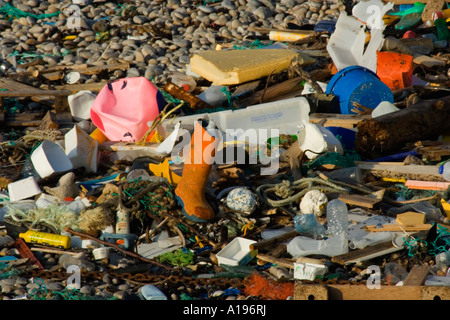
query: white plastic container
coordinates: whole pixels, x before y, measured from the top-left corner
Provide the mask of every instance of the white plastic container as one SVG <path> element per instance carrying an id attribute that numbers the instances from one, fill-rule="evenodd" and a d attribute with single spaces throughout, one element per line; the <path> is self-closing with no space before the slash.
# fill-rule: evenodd
<path id="1" fill-rule="evenodd" d="M 107 247 L 98 247 L 100 248 L 93 249 L 92 252 L 93 256 L 95 260 L 99 260 L 108 259 L 109 257 L 109 252 L 111 248 Z"/>
<path id="2" fill-rule="evenodd" d="M 47 177 L 56 172 L 63 172 L 68 171 L 73 169 L 73 166 L 70 160 L 61 147 L 57 144 L 49 140 L 44 140 L 33 152 L 30 157 L 34 167 L 36 171 L 42 179 L 43 178 Z"/>
<path id="3" fill-rule="evenodd" d="M 442 176 L 444 180 L 449 181 L 450 181 L 450 162 L 446 162 L 442 167 Z"/>
<path id="4" fill-rule="evenodd" d="M 347 16 L 345 11 L 341 12 L 337 21 L 335 30 L 331 36 L 327 45 L 327 50 L 335 65 L 338 71 L 350 66 L 363 66 L 376 73 L 377 61 L 377 52 L 381 49 L 384 40 L 383 33 L 385 26 L 383 20 L 374 23 L 377 27 L 370 30 L 370 41 L 365 47 L 366 39 L 365 25 L 353 16 Z"/>
<path id="5" fill-rule="evenodd" d="M 140 288 L 140 293 L 145 300 L 167 300 L 167 298 L 165 294 L 155 286 L 153 285 L 146 285 Z"/>
<path id="6" fill-rule="evenodd" d="M 322 153 L 327 152 L 334 152 L 338 153 L 342 155 L 344 152 L 342 145 L 339 141 L 334 135 L 331 131 L 320 125 L 307 122 L 305 122 L 300 126 L 300 130 L 298 134 L 298 143 L 301 150 L 304 151 L 306 156 L 310 159 L 314 159 L 318 157 Z"/>
<path id="7" fill-rule="evenodd" d="M 256 243 L 255 241 L 240 237 L 236 237 L 225 247 L 216 255 L 219 265 L 222 264 L 233 266 L 245 265 L 256 256 L 258 250 L 250 250 L 250 245 Z"/>
<path id="8" fill-rule="evenodd" d="M 90 120 L 90 110 L 93 103 L 96 97 L 96 95 L 90 91 L 86 90 L 83 90 L 68 96 L 68 102 L 71 113 L 75 121 Z"/>
<path id="9" fill-rule="evenodd" d="M 66 133 L 65 138 L 65 153 L 72 163 L 73 167 L 84 167 L 89 172 L 97 172 L 98 141 L 94 140 L 90 135 L 79 127 L 80 126 L 75 125 L 73 129 Z"/>
<path id="10" fill-rule="evenodd" d="M 13 202 L 18 201 L 32 197 L 41 193 L 42 192 L 39 186 L 36 181 L 33 177 L 29 177 L 24 179 L 18 180 L 8 184 L 8 190 L 10 201 Z"/>
<path id="11" fill-rule="evenodd" d="M 383 101 L 374 109 L 373 110 L 371 114 L 372 118 L 374 118 L 390 113 L 401 110 L 389 101 Z"/>
<path id="12" fill-rule="evenodd" d="M 325 275 L 327 271 L 327 267 L 317 259 L 303 258 L 299 258 L 294 264 L 294 278 L 301 280 L 308 280 L 313 281 L 317 277 Z"/>
<path id="13" fill-rule="evenodd" d="M 236 134 L 241 131 L 242 135 L 249 137 L 253 131 L 257 134 L 258 144 L 267 145 L 267 139 L 276 133 L 275 138 L 280 134 L 297 134 L 299 130 L 298 126 L 304 122 L 309 123 L 309 118 L 310 106 L 308 100 L 304 97 L 293 98 L 266 103 L 256 105 L 237 110 L 229 110 L 211 113 L 198 114 L 184 117 L 179 117 L 176 119 L 180 124 L 182 128 L 193 128 L 195 122 L 199 119 L 212 120 L 224 133 L 235 133 L 235 137 L 240 138 Z M 163 122 L 167 131 L 171 131 L 171 120 L 167 120 Z"/>

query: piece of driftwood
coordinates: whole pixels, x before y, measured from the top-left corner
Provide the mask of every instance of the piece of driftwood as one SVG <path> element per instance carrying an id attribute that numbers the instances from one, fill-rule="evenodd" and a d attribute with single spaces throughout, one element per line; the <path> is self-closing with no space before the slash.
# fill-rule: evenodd
<path id="1" fill-rule="evenodd" d="M 396 152 L 404 148 L 407 143 L 413 143 L 420 140 L 436 140 L 443 133 L 450 131 L 450 95 L 441 99 L 423 100 L 406 108 L 379 117 L 363 120 L 357 124 L 357 132 L 355 136 L 355 150 L 362 155 L 368 158 L 374 158 L 389 154 Z"/>
<path id="2" fill-rule="evenodd" d="M 405 165 L 400 162 L 369 162 L 355 161 L 355 165 L 359 167 L 363 171 L 367 171 L 375 176 L 396 179 L 402 178 L 404 179 L 408 179 L 428 181 L 444 181 L 444 180 L 439 172 L 439 166 L 435 165 Z"/>
<path id="3" fill-rule="evenodd" d="M 370 208 L 372 208 L 377 204 L 381 202 L 381 199 L 377 199 L 377 198 L 366 195 L 350 194 L 340 194 L 338 198 L 340 200 L 349 205 L 353 205 L 361 207 Z"/>
<path id="4" fill-rule="evenodd" d="M 426 264 L 422 264 L 424 265 L 414 265 L 413 267 L 404 281 L 403 286 L 421 286 L 425 282 L 426 278 L 429 274 L 430 270 L 430 266 Z"/>
<path id="5" fill-rule="evenodd" d="M 430 161 L 436 161 L 440 162 L 444 156 L 445 157 L 450 156 L 450 142 L 440 141 L 420 141 L 415 144 L 417 153 L 421 154 L 425 158 Z"/>
<path id="6" fill-rule="evenodd" d="M 370 232 L 403 232 L 401 231 L 408 232 L 415 232 L 428 230 L 433 226 L 430 224 L 422 224 L 420 225 L 411 226 L 393 225 L 384 225 L 380 227 L 376 225 L 370 225 L 364 226 L 364 229 Z"/>
<path id="7" fill-rule="evenodd" d="M 38 127 L 42 125 L 44 120 L 45 114 L 41 113 L 23 113 L 19 114 L 5 114 L 3 121 L 5 126 L 16 127 Z M 59 125 L 62 124 L 70 124 L 74 123 L 73 118 L 70 112 L 58 112 L 56 113 L 52 113 L 52 121 Z"/>
<path id="8" fill-rule="evenodd" d="M 280 96 L 291 94 L 299 94 L 303 86 L 302 84 L 303 78 L 299 77 L 295 77 L 280 83 L 273 85 L 261 90 L 254 93 L 251 96 L 240 101 L 244 105 L 253 105 L 263 103 L 271 102 L 279 99 Z"/>
<path id="9" fill-rule="evenodd" d="M 348 284 L 336 284 L 324 285 L 304 284 L 299 280 L 294 287 L 294 300 L 392 300 L 450 300 L 450 287 L 442 286 L 389 286 L 383 285 L 378 288 L 370 288 L 363 284 L 358 285 Z"/>
<path id="10" fill-rule="evenodd" d="M 343 114 L 321 113 L 311 113 L 309 116 L 309 122 L 317 124 L 317 123 L 321 122 L 324 127 L 341 127 L 345 128 L 352 129 L 356 128 L 361 121 L 371 119 L 371 115 L 347 114 Z"/>

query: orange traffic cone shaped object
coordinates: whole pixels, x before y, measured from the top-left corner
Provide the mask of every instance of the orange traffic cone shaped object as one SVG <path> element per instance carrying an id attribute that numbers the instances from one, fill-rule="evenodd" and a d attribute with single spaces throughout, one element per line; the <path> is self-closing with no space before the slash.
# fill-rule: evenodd
<path id="1" fill-rule="evenodd" d="M 206 222 L 214 218 L 214 211 L 205 198 L 205 190 L 215 153 L 216 140 L 210 135 L 206 131 L 202 126 L 200 122 L 197 121 L 194 128 L 194 132 L 191 138 L 190 147 L 190 152 L 187 156 L 184 163 L 181 180 L 179 182 L 175 190 L 176 199 L 181 207 L 184 215 L 189 219 L 196 222 Z"/>

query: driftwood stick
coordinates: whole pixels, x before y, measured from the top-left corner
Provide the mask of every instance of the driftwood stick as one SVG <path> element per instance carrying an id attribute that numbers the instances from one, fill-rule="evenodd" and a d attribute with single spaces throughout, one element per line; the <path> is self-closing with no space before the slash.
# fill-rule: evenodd
<path id="1" fill-rule="evenodd" d="M 423 100 L 408 107 L 395 112 L 378 117 L 364 120 L 358 123 L 355 139 L 355 150 L 366 157 L 373 158 L 388 154 L 401 149 L 408 143 L 413 143 L 422 140 L 435 140 L 440 134 L 450 131 L 450 95 L 441 99 Z"/>
<path id="2" fill-rule="evenodd" d="M 107 246 L 112 247 L 121 252 L 127 255 L 140 260 L 160 267 L 170 271 L 174 271 L 174 269 L 167 266 L 154 260 L 145 258 L 138 254 L 121 248 L 121 247 L 113 243 L 101 240 L 97 238 L 84 233 L 78 232 L 67 227 L 66 226 L 65 231 L 78 236 L 87 238 L 95 241 L 105 246 Z"/>

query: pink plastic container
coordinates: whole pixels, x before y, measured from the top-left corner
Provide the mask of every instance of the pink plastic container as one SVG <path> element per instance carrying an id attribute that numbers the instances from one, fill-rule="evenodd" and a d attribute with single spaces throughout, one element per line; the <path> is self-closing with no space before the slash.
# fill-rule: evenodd
<path id="1" fill-rule="evenodd" d="M 153 121 L 160 112 L 162 111 L 166 104 L 162 94 L 155 85 L 144 77 L 134 77 L 130 78 L 119 79 L 108 84 L 103 87 L 97 96 L 91 107 L 90 113 L 93 124 L 111 141 L 125 141 L 132 142 L 139 141 L 144 135 L 149 128 L 149 122 Z"/>

